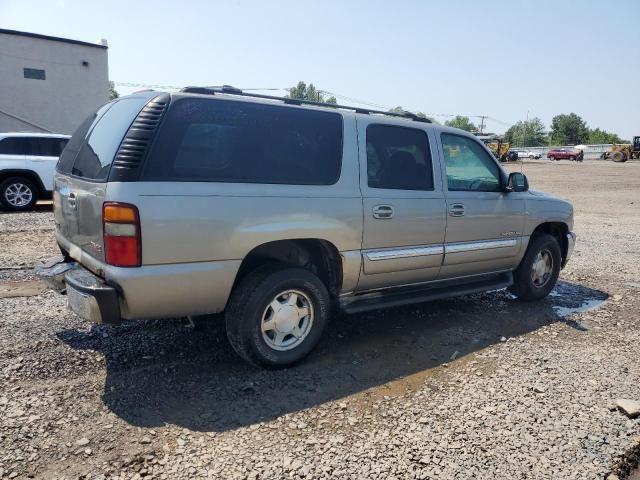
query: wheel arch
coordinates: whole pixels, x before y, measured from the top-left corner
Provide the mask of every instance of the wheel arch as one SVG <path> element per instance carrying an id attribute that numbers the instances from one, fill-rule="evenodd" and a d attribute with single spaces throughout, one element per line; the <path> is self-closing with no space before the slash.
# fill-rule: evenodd
<path id="1" fill-rule="evenodd" d="M 255 247 L 244 257 L 236 275 L 232 290 L 236 287 L 241 280 L 250 272 L 266 263 L 277 262 L 308 269 L 318 276 L 325 285 L 333 298 L 337 297 L 342 287 L 343 276 L 342 259 L 337 247 L 331 242 L 323 239 L 313 238 L 299 238 L 278 240 L 264 243 Z"/>
<path id="2" fill-rule="evenodd" d="M 23 169 L 8 169 L 6 170 L 0 170 L 0 183 L 11 177 L 22 177 L 34 182 L 38 190 L 39 197 L 48 193 L 41 179 L 37 173 L 31 170 Z"/>
<path id="3" fill-rule="evenodd" d="M 568 246 L 568 242 L 567 235 L 569 231 L 569 228 L 567 224 L 563 222 L 545 222 L 538 225 L 531 234 L 531 238 L 539 234 L 548 234 L 553 236 L 558 242 L 560 247 L 562 259 L 561 267 L 564 268 L 567 260 Z"/>

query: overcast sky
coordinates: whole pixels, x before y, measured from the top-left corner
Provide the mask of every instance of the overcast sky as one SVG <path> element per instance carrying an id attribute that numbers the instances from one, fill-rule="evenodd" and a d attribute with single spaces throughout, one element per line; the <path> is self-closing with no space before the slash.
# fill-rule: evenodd
<path id="1" fill-rule="evenodd" d="M 0 27 L 89 41 L 108 40 L 110 76 L 114 82 L 176 86 L 228 84 L 243 88 L 285 88 L 305 79 L 321 89 L 386 107 L 402 106 L 410 110 L 436 114 L 489 115 L 488 130 L 501 132 L 517 120 L 539 116 L 548 128 L 555 114 L 574 112 L 583 117 L 590 127 L 598 127 L 629 138 L 640 133 L 640 0 L 564 1 L 560 0 L 432 1 L 425 0 L 291 1 L 169 1 L 0 0 Z M 136 89 L 119 86 L 123 94 Z M 441 122 L 449 117 L 435 116 Z"/>

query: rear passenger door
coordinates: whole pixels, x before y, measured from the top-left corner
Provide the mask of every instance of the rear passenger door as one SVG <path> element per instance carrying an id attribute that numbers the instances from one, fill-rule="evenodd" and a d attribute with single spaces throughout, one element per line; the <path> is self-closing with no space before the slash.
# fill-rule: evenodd
<path id="1" fill-rule="evenodd" d="M 443 196 L 440 170 L 434 167 L 433 159 L 437 157 L 430 147 L 435 144 L 427 129 L 420 128 L 421 124 L 406 126 L 407 122 L 395 124 L 378 124 L 375 118 L 359 117 L 358 122 L 359 151 L 364 214 L 363 233 L 363 271 L 357 289 L 362 290 L 424 282 L 437 279 L 443 258 L 443 246 L 445 227 L 445 204 Z"/>

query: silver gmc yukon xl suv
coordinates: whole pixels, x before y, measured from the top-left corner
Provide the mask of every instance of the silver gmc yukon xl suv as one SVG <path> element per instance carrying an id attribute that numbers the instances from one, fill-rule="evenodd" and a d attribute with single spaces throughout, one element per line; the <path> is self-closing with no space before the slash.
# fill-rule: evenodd
<path id="1" fill-rule="evenodd" d="M 304 358 L 317 344 L 335 307 L 350 313 L 508 287 L 521 300 L 540 300 L 550 292 L 574 248 L 572 204 L 530 189 L 523 173 L 506 174 L 487 148 L 469 133 L 437 125 L 416 117 L 246 94 L 236 89 L 189 87 L 178 93 L 142 92 L 105 104 L 79 127 L 60 157 L 55 178 L 54 201 L 56 236 L 63 255 L 38 267 L 39 275 L 68 296 L 69 308 L 88 321 L 113 324 L 125 320 L 224 313 L 229 340 L 240 356 L 254 364 L 270 367 L 290 365 Z"/>

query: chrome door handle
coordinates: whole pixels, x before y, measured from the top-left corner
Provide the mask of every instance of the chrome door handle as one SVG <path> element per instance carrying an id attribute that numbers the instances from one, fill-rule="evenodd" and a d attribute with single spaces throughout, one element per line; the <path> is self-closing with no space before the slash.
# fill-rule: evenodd
<path id="1" fill-rule="evenodd" d="M 373 217 L 377 219 L 388 219 L 392 218 L 394 213 L 392 205 L 377 205 L 373 207 Z"/>
<path id="2" fill-rule="evenodd" d="M 449 215 L 455 217 L 459 217 L 464 216 L 465 212 L 465 208 L 463 204 L 457 203 L 449 206 Z"/>

